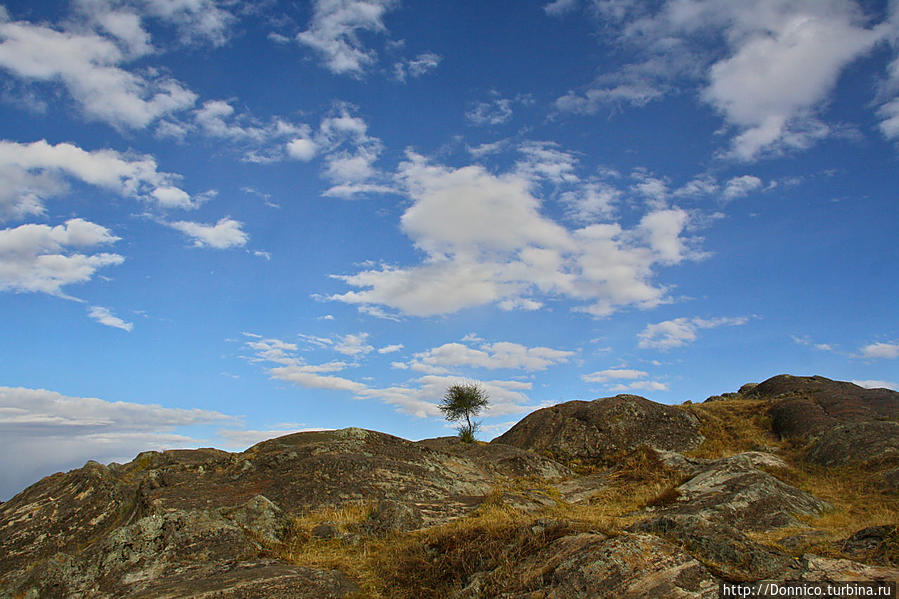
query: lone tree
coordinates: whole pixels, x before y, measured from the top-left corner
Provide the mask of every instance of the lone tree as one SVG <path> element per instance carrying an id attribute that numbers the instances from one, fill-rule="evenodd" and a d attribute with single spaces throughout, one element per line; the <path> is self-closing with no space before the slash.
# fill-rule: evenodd
<path id="1" fill-rule="evenodd" d="M 447 420 L 454 422 L 465 419 L 466 424 L 458 427 L 460 441 L 470 443 L 475 440 L 474 434 L 480 424 L 470 418 L 480 413 L 482 409 L 488 405 L 488 393 L 476 383 L 465 383 L 449 386 L 438 408 L 444 413 Z"/>

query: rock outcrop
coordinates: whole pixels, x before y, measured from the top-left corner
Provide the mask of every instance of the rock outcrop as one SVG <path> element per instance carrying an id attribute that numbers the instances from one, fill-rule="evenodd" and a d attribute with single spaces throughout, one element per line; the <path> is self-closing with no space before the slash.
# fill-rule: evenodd
<path id="1" fill-rule="evenodd" d="M 562 461 L 579 461 L 583 463 L 607 464 L 612 460 L 643 445 L 656 449 L 682 451 L 696 448 L 702 440 L 697 419 L 689 413 L 672 406 L 662 405 L 635 395 L 620 395 L 591 401 L 572 401 L 535 411 L 491 443 L 510 445 L 548 455 Z"/>

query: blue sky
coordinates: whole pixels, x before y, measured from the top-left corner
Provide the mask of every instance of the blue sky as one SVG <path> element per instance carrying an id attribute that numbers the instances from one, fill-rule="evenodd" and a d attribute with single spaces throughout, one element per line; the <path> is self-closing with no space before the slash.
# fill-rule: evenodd
<path id="1" fill-rule="evenodd" d="M 557 0 L 553 2 L 404 2 L 388 0 L 317 0 L 297 2 L 222 0 L 74 0 L 55 2 L 6 1 L 0 8 L 0 308 L 0 498 L 10 496 L 38 477 L 94 459 L 122 461 L 147 448 L 212 446 L 238 451 L 260 440 L 298 430 L 360 426 L 415 439 L 453 433 L 435 406 L 448 384 L 480 380 L 493 399 L 480 436 L 488 440 L 537 407 L 631 391 L 664 403 L 694 401 L 781 373 L 818 374 L 870 386 L 899 387 L 899 327 L 896 230 L 899 225 L 899 3 L 822 0 Z"/>

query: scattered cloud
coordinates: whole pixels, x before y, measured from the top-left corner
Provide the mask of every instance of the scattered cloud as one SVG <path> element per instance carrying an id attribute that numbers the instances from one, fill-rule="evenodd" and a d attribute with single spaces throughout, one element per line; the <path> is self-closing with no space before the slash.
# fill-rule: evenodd
<path id="1" fill-rule="evenodd" d="M 724 199 L 730 201 L 742 197 L 759 188 L 762 186 L 762 181 L 757 177 L 748 175 L 736 177 L 729 179 L 722 194 Z"/>
<path id="2" fill-rule="evenodd" d="M 133 323 L 127 322 L 113 314 L 108 308 L 100 306 L 91 306 L 88 311 L 89 317 L 106 326 L 120 329 L 129 332 L 133 330 Z"/>
<path id="3" fill-rule="evenodd" d="M 465 117 L 471 124 L 482 126 L 490 126 L 503 124 L 511 120 L 513 113 L 511 106 L 513 100 L 506 98 L 497 98 L 486 102 L 483 101 L 474 103 L 469 110 L 465 113 Z"/>
<path id="4" fill-rule="evenodd" d="M 341 354 L 353 357 L 365 355 L 374 351 L 374 347 L 366 343 L 367 338 L 369 337 L 369 333 L 360 333 L 358 334 L 350 334 L 342 336 L 339 339 L 334 345 L 334 349 Z"/>
<path id="5" fill-rule="evenodd" d="M 432 373 L 448 373 L 452 368 L 465 367 L 493 369 L 518 369 L 530 372 L 545 370 L 547 367 L 566 362 L 573 356 L 575 352 L 544 347 L 534 347 L 530 348 L 520 344 L 508 342 L 484 343 L 478 349 L 459 343 L 449 343 L 415 354 L 407 365 L 410 369 Z"/>
<path id="6" fill-rule="evenodd" d="M 737 3 L 712 0 L 687 1 L 671 0 L 653 5 L 609 0 L 593 3 L 604 34 L 613 37 L 616 43 L 634 53 L 636 61 L 622 65 L 617 71 L 603 73 L 584 90 L 572 90 L 555 102 L 558 111 L 593 114 L 604 106 L 642 105 L 680 90 L 685 83 L 707 82 L 700 99 L 715 108 L 736 134 L 726 155 L 745 162 L 787 150 L 806 148 L 821 139 L 838 133 L 839 128 L 820 121 L 817 115 L 844 69 L 890 35 L 894 27 L 889 21 L 871 25 L 856 3 L 830 2 L 786 2 L 782 0 L 757 0 Z M 890 135 L 894 113 L 892 102 L 879 108 L 885 134 Z M 721 38 L 728 44 L 724 56 L 706 51 L 709 38 Z"/>
<path id="7" fill-rule="evenodd" d="M 392 353 L 402 350 L 405 346 L 402 344 L 395 344 L 382 347 L 377 350 L 379 354 L 383 354 Z"/>
<path id="8" fill-rule="evenodd" d="M 360 77 L 377 59 L 375 51 L 364 47 L 359 35 L 360 32 L 385 33 L 386 28 L 383 22 L 384 14 L 399 4 L 393 0 L 314 0 L 313 15 L 307 30 L 297 34 L 297 41 L 317 51 L 324 61 L 324 66 L 333 73 L 350 75 Z"/>
<path id="9" fill-rule="evenodd" d="M 405 82 L 408 77 L 417 78 L 437 68 L 442 60 L 442 56 L 429 52 L 425 52 L 412 59 L 405 59 L 394 64 L 394 76 L 398 81 Z"/>
<path id="10" fill-rule="evenodd" d="M 194 208 L 200 202 L 176 186 L 179 176 L 158 171 L 156 161 L 151 156 L 130 156 L 111 150 L 88 151 L 69 143 L 50 144 L 44 140 L 28 143 L 0 140 L 0 220 L 45 213 L 45 201 L 67 191 L 66 176 L 112 191 L 122 196 L 141 200 L 165 208 Z"/>
<path id="11" fill-rule="evenodd" d="M 242 222 L 225 217 L 213 225 L 187 221 L 176 221 L 165 224 L 187 235 L 193 240 L 194 247 L 210 247 L 216 249 L 224 249 L 245 246 L 249 239 L 249 235 L 242 230 Z"/>
<path id="12" fill-rule="evenodd" d="M 96 33 L 60 31 L 43 25 L 12 21 L 0 23 L 0 67 L 20 78 L 31 81 L 61 83 L 79 106 L 82 113 L 89 119 L 102 121 L 121 128 L 143 128 L 161 117 L 187 109 L 193 105 L 197 98 L 196 94 L 174 79 L 158 72 L 138 75 L 121 67 L 131 58 L 111 40 Z M 124 17 L 117 21 L 106 19 L 107 26 L 122 34 L 125 27 L 134 27 L 133 18 Z"/>
<path id="13" fill-rule="evenodd" d="M 275 339 L 266 339 L 256 335 L 244 333 L 248 340 L 244 345 L 253 353 L 247 359 L 255 363 L 269 363 L 275 365 L 267 370 L 271 378 L 291 383 L 300 387 L 348 392 L 358 399 L 375 399 L 393 406 L 402 412 L 423 418 L 442 416 L 436 403 L 450 384 L 466 382 L 466 378 L 442 370 L 431 372 L 402 384 L 385 387 L 376 387 L 347 377 L 324 373 L 340 372 L 356 365 L 338 361 L 321 364 L 309 364 L 298 356 L 298 345 Z M 434 362 L 459 366 L 484 365 L 488 368 L 541 368 L 568 358 L 546 348 L 532 348 L 531 352 L 521 346 L 511 348 L 501 343 L 489 347 L 482 358 L 458 355 L 444 354 L 434 358 Z M 496 416 L 508 414 L 519 414 L 536 408 L 524 392 L 531 390 L 531 383 L 516 381 L 490 380 L 480 382 L 492 399 L 486 416 Z M 338 344 L 330 339 L 300 335 L 304 339 L 317 347 L 339 352 Z M 408 370 L 406 363 L 396 362 L 394 368 Z M 425 352 L 416 356 L 426 357 L 438 355 Z M 371 352 L 363 351 L 355 355 L 364 355 Z"/>
<path id="14" fill-rule="evenodd" d="M 650 348 L 665 350 L 686 345 L 695 341 L 699 330 L 728 326 L 740 326 L 745 324 L 750 320 L 746 317 L 724 317 L 705 319 L 697 317 L 691 318 L 680 317 L 676 319 L 650 324 L 638 335 L 639 340 L 638 347 L 646 349 Z"/>
<path id="15" fill-rule="evenodd" d="M 0 230 L 0 291 L 39 292 L 74 300 L 62 291 L 64 286 L 91 280 L 96 271 L 104 267 L 121 264 L 124 260 L 123 256 L 112 253 L 79 253 L 94 246 L 111 244 L 119 240 L 107 228 L 82 219 L 70 219 L 63 224 L 52 227 L 40 224 L 26 224 L 15 228 Z"/>
<path id="16" fill-rule="evenodd" d="M 861 357 L 865 358 L 884 359 L 892 359 L 899 358 L 899 344 L 886 343 L 882 342 L 877 342 L 865 346 L 860 349 Z"/>
<path id="17" fill-rule="evenodd" d="M 619 379 L 638 379 L 649 376 L 647 372 L 631 369 L 616 368 L 599 371 L 583 375 L 581 375 L 581 379 L 586 382 L 597 383 L 603 383 Z"/>
<path id="18" fill-rule="evenodd" d="M 401 228 L 427 257 L 421 264 L 407 268 L 385 265 L 350 275 L 334 275 L 356 289 L 329 299 L 362 306 L 383 305 L 409 315 L 422 316 L 451 313 L 469 307 L 496 302 L 510 308 L 533 309 L 544 302 L 533 296 L 566 297 L 586 303 L 576 309 L 597 316 L 609 315 L 621 306 L 654 307 L 667 300 L 665 288 L 651 284 L 655 265 L 670 265 L 698 257 L 690 247 L 692 240 L 682 236 L 689 216 L 677 207 L 650 211 L 629 231 L 616 224 L 594 224 L 572 231 L 540 213 L 540 200 L 532 194 L 532 175 L 519 172 L 495 175 L 478 165 L 455 168 L 431 164 L 423 157 L 410 153 L 407 161 L 399 166 L 398 181 L 412 202 L 401 218 Z M 566 171 L 557 161 L 553 176 L 565 179 Z"/>
<path id="19" fill-rule="evenodd" d="M 637 390 L 652 391 L 667 391 L 669 388 L 667 384 L 655 381 L 636 381 L 628 384 L 617 384 L 609 388 L 612 392 L 625 392 Z"/>
<path id="20" fill-rule="evenodd" d="M 579 6 L 579 0 L 554 0 L 543 7 L 547 15 L 555 17 L 559 17 L 574 11 Z"/>
<path id="21" fill-rule="evenodd" d="M 812 341 L 806 337 L 799 337 L 792 334 L 791 339 L 797 344 L 813 348 L 820 351 L 834 351 L 835 348 L 832 345 L 824 343 L 816 343 Z"/>

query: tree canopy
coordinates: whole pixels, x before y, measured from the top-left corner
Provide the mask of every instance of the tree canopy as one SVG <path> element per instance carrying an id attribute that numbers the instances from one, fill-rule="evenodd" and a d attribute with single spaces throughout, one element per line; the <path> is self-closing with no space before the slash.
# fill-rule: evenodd
<path id="1" fill-rule="evenodd" d="M 474 434 L 478 427 L 479 423 L 470 419 L 478 414 L 489 404 L 489 397 L 486 391 L 477 383 L 452 384 L 447 390 L 441 402 L 438 407 L 444 414 L 447 420 L 453 422 L 463 420 L 467 423 L 459 428 L 459 436 L 463 441 L 470 442 L 474 441 Z"/>

